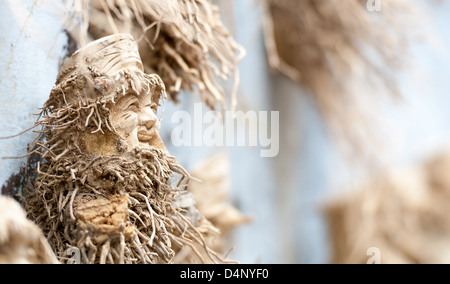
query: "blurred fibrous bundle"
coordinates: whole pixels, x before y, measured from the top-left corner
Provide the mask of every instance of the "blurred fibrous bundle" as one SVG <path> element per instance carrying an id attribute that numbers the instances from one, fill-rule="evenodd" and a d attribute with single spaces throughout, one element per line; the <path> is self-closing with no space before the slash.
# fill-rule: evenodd
<path id="1" fill-rule="evenodd" d="M 359 132 L 356 122 L 362 123 L 370 118 L 364 106 L 371 108 L 383 97 L 388 98 L 400 95 L 396 74 L 401 68 L 406 66 L 409 48 L 415 34 L 412 28 L 418 12 L 416 4 L 406 0 L 396 0 L 382 1 L 380 12 L 369 9 L 367 0 L 264 0 L 265 7 L 264 26 L 266 46 L 270 68 L 278 71 L 306 87 L 313 97 L 332 132 L 340 138 L 351 140 L 357 145 L 366 133 Z"/>
<path id="2" fill-rule="evenodd" d="M 200 223 L 199 230 L 205 232 L 205 238 L 206 242 L 214 251 L 225 254 L 227 249 L 229 233 L 236 227 L 252 222 L 252 219 L 244 215 L 236 208 L 229 203 L 229 197 L 231 186 L 231 166 L 229 158 L 224 152 L 210 157 L 196 165 L 192 171 L 192 176 L 196 178 L 189 180 L 187 189 L 190 194 L 191 198 L 183 200 L 183 203 L 194 203 L 197 210 L 192 213 L 204 215 L 204 219 Z M 179 251 L 175 259 L 175 263 L 200 263 L 199 256 L 192 251 L 196 250 L 203 251 L 198 247 L 194 248 L 186 246 Z M 210 222 L 217 231 L 214 231 L 207 227 Z M 207 254 L 202 257 L 207 260 Z"/>
<path id="3" fill-rule="evenodd" d="M 37 225 L 26 218 L 26 214 L 19 204 L 14 199 L 0 195 L 0 264 L 57 264 L 59 263 L 56 257 L 43 234 Z"/>
<path id="4" fill-rule="evenodd" d="M 82 27 L 81 32 L 76 28 L 72 31 L 81 44 L 116 33 L 131 33 L 139 45 L 139 50 L 147 73 L 155 73 L 160 76 L 167 87 L 167 92 L 170 100 L 178 101 L 178 94 L 182 91 L 197 91 L 205 103 L 211 108 L 224 110 L 230 105 L 235 109 L 237 102 L 236 97 L 239 81 L 239 74 L 237 66 L 245 54 L 245 50 L 235 41 L 230 33 L 221 21 L 219 8 L 208 0 L 94 0 L 74 0 L 83 2 L 84 8 L 81 17 Z M 234 86 L 232 90 L 226 91 L 222 88 L 221 80 L 226 82 L 229 78 L 234 80 Z"/>
<path id="5" fill-rule="evenodd" d="M 379 261 L 383 264 L 411 264 L 448 263 L 450 259 L 450 220 L 447 209 L 450 203 L 450 181 L 448 173 L 450 169 L 450 151 L 445 151 L 422 163 L 405 168 L 396 169 L 380 175 L 354 191 L 333 201 L 326 209 L 333 245 L 333 252 L 332 263 L 341 264 L 364 264 L 371 259 L 370 249 L 376 249 L 381 255 Z"/>

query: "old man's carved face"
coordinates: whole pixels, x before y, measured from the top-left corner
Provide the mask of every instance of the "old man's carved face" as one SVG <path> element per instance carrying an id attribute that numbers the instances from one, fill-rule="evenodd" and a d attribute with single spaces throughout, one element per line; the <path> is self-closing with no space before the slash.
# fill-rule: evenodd
<path id="1" fill-rule="evenodd" d="M 118 134 L 124 139 L 128 147 L 128 151 L 139 147 L 144 148 L 154 147 L 155 149 L 165 150 L 165 147 L 159 135 L 160 125 L 157 115 L 157 110 L 159 102 L 159 97 L 143 94 L 139 95 L 133 94 L 127 94 L 115 103 L 111 108 L 110 120 Z"/>

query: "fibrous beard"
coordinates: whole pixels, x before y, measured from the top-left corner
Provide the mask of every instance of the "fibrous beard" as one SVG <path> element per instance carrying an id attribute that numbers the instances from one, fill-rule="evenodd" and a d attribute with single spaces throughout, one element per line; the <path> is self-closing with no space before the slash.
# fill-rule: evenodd
<path id="1" fill-rule="evenodd" d="M 67 253 L 70 248 L 79 250 L 82 263 L 170 263 L 175 255 L 175 248 L 197 243 L 202 245 L 210 257 L 214 254 L 204 243 L 203 237 L 183 214 L 183 209 L 175 207 L 175 200 L 185 192 L 178 186 L 172 185 L 175 173 L 181 174 L 182 180 L 188 176 L 184 169 L 177 164 L 176 160 L 162 151 L 154 149 L 136 149 L 131 152 L 111 157 L 97 157 L 82 155 L 67 154 L 55 160 L 44 162 L 42 166 L 38 166 L 38 177 L 33 181 L 34 189 L 29 189 L 25 201 L 29 217 L 41 227 L 53 249 L 63 263 L 67 261 Z"/>

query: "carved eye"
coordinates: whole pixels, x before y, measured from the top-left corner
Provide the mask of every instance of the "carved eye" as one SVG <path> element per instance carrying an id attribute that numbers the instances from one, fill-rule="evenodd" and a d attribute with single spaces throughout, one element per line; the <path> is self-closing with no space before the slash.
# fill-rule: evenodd
<path id="1" fill-rule="evenodd" d="M 131 103 L 131 104 L 127 106 L 125 110 L 127 111 L 138 112 L 139 110 L 139 106 L 138 102 L 135 102 Z"/>
<path id="2" fill-rule="evenodd" d="M 150 107 L 151 108 L 153 112 L 157 113 L 158 108 L 158 104 L 154 103 L 151 104 L 146 107 Z"/>

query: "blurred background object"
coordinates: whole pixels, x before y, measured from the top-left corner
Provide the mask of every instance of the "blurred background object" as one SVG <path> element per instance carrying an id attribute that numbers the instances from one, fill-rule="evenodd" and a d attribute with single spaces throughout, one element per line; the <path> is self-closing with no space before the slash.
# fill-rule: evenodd
<path id="1" fill-rule="evenodd" d="M 450 182 L 448 173 L 450 169 L 450 156 L 448 151 L 444 151 L 424 163 L 388 172 L 383 176 L 376 177 L 364 187 L 351 194 L 341 197 L 330 205 L 327 212 L 330 226 L 334 252 L 333 263 L 343 264 L 350 264 L 355 263 L 366 264 L 371 254 L 370 249 L 376 249 L 380 255 L 380 263 L 389 264 L 444 264 L 450 262 L 450 220 L 447 209 L 450 202 Z M 361 254 L 367 250 L 367 255 Z"/>
<path id="2" fill-rule="evenodd" d="M 192 200 L 187 202 L 193 202 L 198 210 L 198 213 L 206 219 L 217 231 L 216 235 L 213 233 L 206 236 L 207 245 L 219 253 L 225 255 L 231 251 L 233 245 L 230 241 L 230 233 L 233 229 L 251 222 L 251 218 L 245 216 L 229 203 L 229 198 L 231 182 L 231 167 L 228 155 L 225 153 L 218 153 L 202 161 L 194 167 L 191 173 L 194 179 L 190 180 L 187 188 Z M 176 255 L 175 263 L 201 263 L 189 247 L 186 247 Z M 204 259 L 208 259 L 205 255 Z"/>
<path id="3" fill-rule="evenodd" d="M 26 215 L 19 204 L 11 198 L 0 196 L 0 264 L 57 264 L 59 263 L 51 248 L 41 231 L 35 224 L 26 218 Z"/>
<path id="4" fill-rule="evenodd" d="M 379 104 L 386 98 L 399 96 L 397 73 L 406 67 L 414 67 L 414 63 L 409 61 L 411 45 L 415 43 L 412 36 L 420 34 L 420 27 L 415 20 L 424 17 L 425 13 L 418 9 L 418 1 L 414 2 L 405 0 L 375 1 L 381 5 L 372 9 L 367 0 L 328 1 L 304 0 L 264 0 L 263 26 L 265 43 L 270 67 L 304 86 L 313 99 L 330 132 L 335 138 L 339 145 L 344 146 L 347 153 L 357 159 L 362 159 L 374 142 L 376 128 L 372 122 L 376 120 Z"/>
<path id="5" fill-rule="evenodd" d="M 413 264 L 448 263 L 450 248 L 448 225 L 449 220 L 445 205 L 449 202 L 447 194 L 436 193 L 436 188 L 430 187 L 427 180 L 429 173 L 419 167 L 410 170 L 392 172 L 376 178 L 364 188 L 357 192 L 341 198 L 328 207 L 328 213 L 334 252 L 333 263 L 344 264 L 351 264 L 355 263 L 364 264 L 368 263 L 372 255 L 371 250 L 376 250 L 380 257 L 380 263 L 387 264 Z"/>

